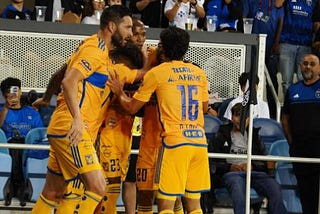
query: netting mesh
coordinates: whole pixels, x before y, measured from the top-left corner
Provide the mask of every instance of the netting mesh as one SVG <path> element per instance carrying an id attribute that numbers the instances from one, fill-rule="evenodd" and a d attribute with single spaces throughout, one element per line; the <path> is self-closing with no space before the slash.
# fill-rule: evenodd
<path id="1" fill-rule="evenodd" d="M 7 77 L 12 76 L 21 79 L 23 90 L 35 89 L 39 92 L 43 92 L 51 76 L 64 62 L 67 58 L 78 45 L 84 36 L 65 35 L 55 34 L 47 34 L 16 32 L 0 31 L 0 81 Z M 239 89 L 237 81 L 240 73 L 244 72 L 244 67 L 245 45 L 234 45 L 207 43 L 201 43 L 191 42 L 186 58 L 197 64 L 205 70 L 210 84 L 210 91 L 219 93 L 219 98 L 236 97 L 239 93 Z M 158 41 L 154 40 L 147 40 L 147 45 L 156 45 Z"/>

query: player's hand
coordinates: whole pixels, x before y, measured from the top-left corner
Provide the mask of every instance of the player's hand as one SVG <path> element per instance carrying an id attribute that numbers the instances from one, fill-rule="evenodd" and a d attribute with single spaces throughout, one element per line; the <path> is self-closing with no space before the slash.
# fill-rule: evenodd
<path id="1" fill-rule="evenodd" d="M 39 98 L 32 103 L 32 107 L 37 110 L 38 110 L 40 106 L 46 107 L 49 106 L 50 102 L 47 102 L 42 99 L 44 98 Z"/>
<path id="2" fill-rule="evenodd" d="M 74 117 L 72 123 L 71 128 L 67 135 L 67 139 L 68 138 L 70 142 L 70 146 L 77 146 L 80 141 L 81 141 L 82 137 L 83 126 L 81 117 Z"/>
<path id="3" fill-rule="evenodd" d="M 121 81 L 120 80 L 118 75 L 115 71 L 111 71 L 110 74 L 110 78 L 108 80 L 107 85 L 112 91 L 115 95 L 120 96 L 123 92 L 123 86 L 125 82 L 125 79 Z"/>

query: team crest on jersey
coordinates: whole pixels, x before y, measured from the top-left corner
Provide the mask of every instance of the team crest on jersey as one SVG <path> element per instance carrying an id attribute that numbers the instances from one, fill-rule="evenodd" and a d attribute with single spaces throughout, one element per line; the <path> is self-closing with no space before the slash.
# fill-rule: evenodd
<path id="1" fill-rule="evenodd" d="M 315 96 L 318 100 L 320 97 L 320 89 L 317 89 L 315 93 Z"/>
<path id="2" fill-rule="evenodd" d="M 27 116 L 28 120 L 32 120 L 32 116 L 30 115 Z"/>
<path id="3" fill-rule="evenodd" d="M 87 165 L 90 165 L 94 163 L 93 157 L 90 153 L 89 155 L 86 155 L 85 158 Z"/>
<path id="4" fill-rule="evenodd" d="M 81 60 L 81 62 L 83 66 L 87 71 L 91 71 L 91 69 L 92 69 L 90 64 L 88 64 L 90 63 L 85 60 Z"/>

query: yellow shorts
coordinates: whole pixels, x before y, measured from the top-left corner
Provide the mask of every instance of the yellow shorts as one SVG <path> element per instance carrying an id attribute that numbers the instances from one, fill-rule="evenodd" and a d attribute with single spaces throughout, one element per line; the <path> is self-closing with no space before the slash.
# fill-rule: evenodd
<path id="1" fill-rule="evenodd" d="M 161 147 L 155 148 L 157 147 L 141 147 L 141 145 L 140 145 L 138 157 L 136 167 L 136 174 L 137 178 L 136 180 L 138 189 L 141 190 L 157 190 L 158 188 L 158 183 L 154 180 L 155 176 L 156 168 L 157 167 L 159 150 L 161 151 Z"/>
<path id="2" fill-rule="evenodd" d="M 90 136 L 87 131 L 83 131 L 82 141 L 76 146 L 70 147 L 69 139 L 65 135 L 64 137 L 55 135 L 47 135 L 50 143 L 50 150 L 48 164 L 48 169 L 54 173 L 58 174 L 62 174 L 64 178 L 67 182 L 76 178 L 81 174 L 92 171 L 97 170 L 101 170 L 101 166 L 99 163 L 95 148 Z"/>
<path id="3" fill-rule="evenodd" d="M 132 142 L 131 135 L 131 130 L 133 122 L 133 118 L 126 116 L 118 121 L 114 127 L 111 123 L 106 122 L 105 127 L 101 129 L 100 138 L 100 162 L 102 166 L 106 178 L 121 177 L 122 182 L 125 179 L 128 168 L 129 163 L 129 156 L 131 152 L 131 146 Z"/>
<path id="4" fill-rule="evenodd" d="M 170 196 L 181 196 L 186 194 L 184 193 L 197 193 L 210 190 L 210 179 L 207 147 L 203 146 L 181 146 L 173 148 L 164 148 L 163 156 L 158 158 L 161 163 L 160 173 L 159 188 L 159 193 L 163 195 Z"/>

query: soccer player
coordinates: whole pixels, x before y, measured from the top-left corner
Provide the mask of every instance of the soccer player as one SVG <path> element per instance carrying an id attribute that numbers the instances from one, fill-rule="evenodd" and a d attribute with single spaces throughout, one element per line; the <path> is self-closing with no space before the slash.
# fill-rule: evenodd
<path id="1" fill-rule="evenodd" d="M 130 113 L 133 114 L 139 110 L 150 98 L 155 91 L 158 102 L 160 119 L 163 129 L 162 138 L 162 144 L 164 148 L 163 155 L 159 157 L 161 166 L 160 172 L 159 189 L 157 194 L 158 210 L 159 214 L 164 214 L 173 213 L 176 197 L 184 195 L 187 212 L 193 214 L 202 213 L 200 205 L 200 195 L 201 191 L 208 191 L 210 187 L 209 165 L 208 164 L 206 139 L 203 128 L 204 123 L 203 112 L 207 112 L 208 104 L 208 96 L 207 79 L 203 70 L 192 64 L 183 62 L 183 58 L 189 47 L 190 36 L 186 31 L 173 27 L 161 31 L 158 47 L 159 60 L 163 63 L 150 70 L 145 76 L 141 86 L 131 99 L 125 95 L 122 89 L 122 83 L 116 73 L 111 73 L 107 84 L 112 90 L 117 97 L 122 107 Z"/>
<path id="2" fill-rule="evenodd" d="M 126 44 L 129 39 L 132 35 L 132 22 L 130 10 L 122 6 L 114 6 L 104 10 L 101 18 L 100 29 L 98 33 L 84 40 L 70 58 L 62 82 L 62 92 L 58 95 L 57 107 L 52 116 L 48 129 L 48 137 L 51 146 L 46 181 L 43 191 L 33 209 L 31 213 L 51 213 L 52 209 L 57 207 L 65 191 L 67 183 L 75 179 L 80 178 L 84 185 L 85 189 L 81 202 L 77 206 L 75 210 L 78 214 L 87 213 L 93 213 L 95 208 L 102 198 L 106 183 L 94 147 L 94 141 L 96 137 L 99 126 L 98 121 L 102 104 L 106 104 L 110 96 L 110 89 L 104 85 L 107 81 L 111 68 L 113 71 L 113 66 L 108 54 L 109 49 Z"/>

